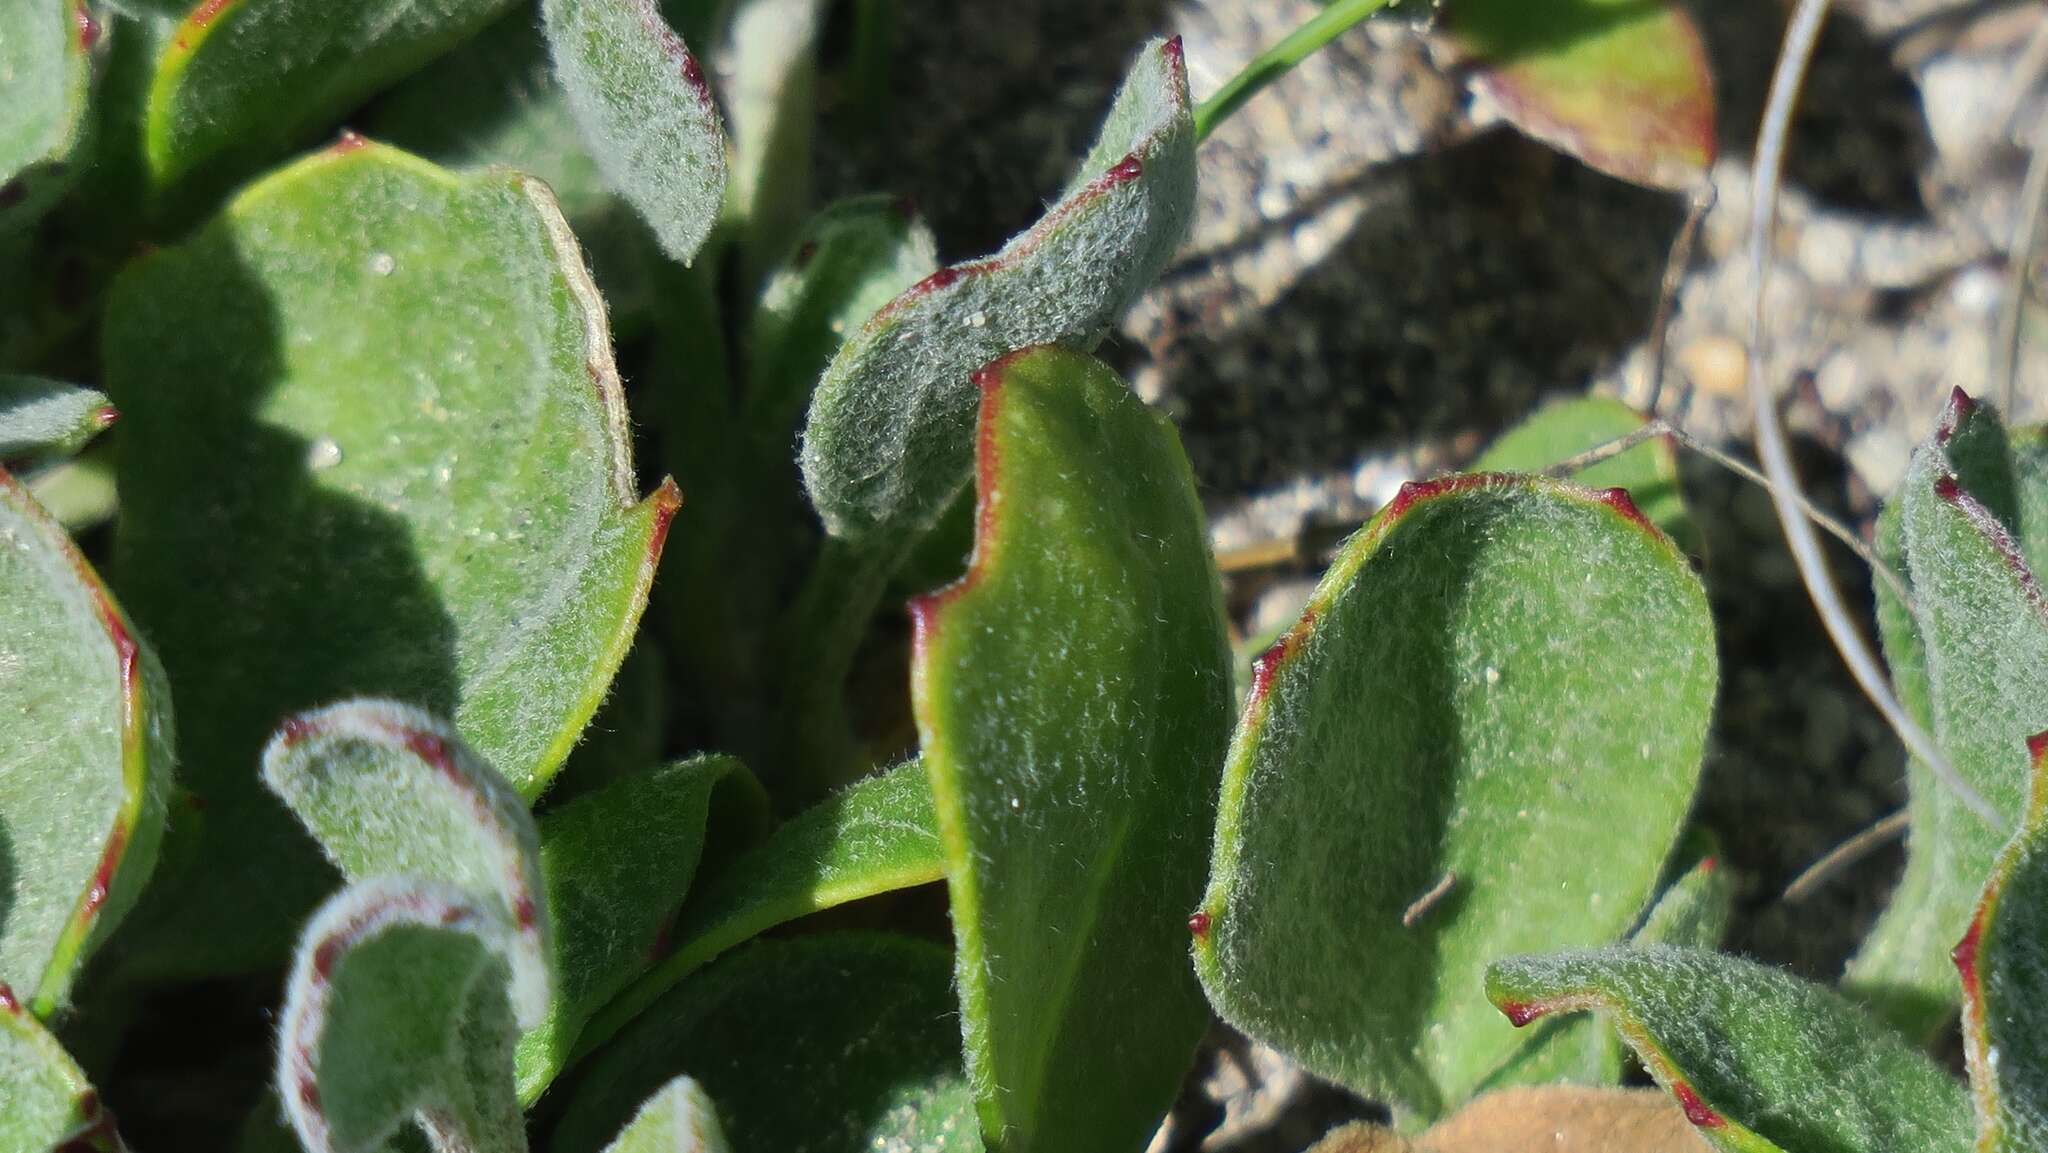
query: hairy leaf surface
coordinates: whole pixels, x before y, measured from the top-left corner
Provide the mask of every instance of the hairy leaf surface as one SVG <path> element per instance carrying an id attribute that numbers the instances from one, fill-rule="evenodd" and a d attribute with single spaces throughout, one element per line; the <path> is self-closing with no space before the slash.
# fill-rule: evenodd
<path id="1" fill-rule="evenodd" d="M 62 1153 L 118 1153 L 124 1148 L 92 1085 L 60 1042 L 21 1004 L 8 986 L 0 983 L 0 1149 L 31 1151 L 58 1150 Z"/>
<path id="2" fill-rule="evenodd" d="M 1963 1035 L 1979 1130 L 1978 1153 L 2017 1153 L 2048 1148 L 2048 1020 L 2044 1020 L 2044 1004 L 2048 1004 L 2048 732 L 2029 739 L 2032 762 L 2029 799 L 2023 824 L 1996 860 L 1974 920 L 1953 954 L 1964 996 Z"/>
<path id="3" fill-rule="evenodd" d="M 85 0 L 12 0 L 0 8 L 0 117 L 0 232 L 33 219 L 65 186 L 62 170 L 80 143 L 86 124 L 91 75 L 91 50 L 100 30 Z"/>
<path id="4" fill-rule="evenodd" d="M 73 454 L 112 424 L 118 415 L 104 395 L 95 390 L 37 377 L 0 374 L 0 460 L 11 460 L 26 456 L 63 455 Z"/>

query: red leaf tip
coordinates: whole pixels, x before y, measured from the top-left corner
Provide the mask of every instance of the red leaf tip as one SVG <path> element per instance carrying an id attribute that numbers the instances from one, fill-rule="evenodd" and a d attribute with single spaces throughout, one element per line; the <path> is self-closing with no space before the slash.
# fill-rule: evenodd
<path id="1" fill-rule="evenodd" d="M 1205 939 L 1211 930 L 1212 924 L 1212 917 L 1207 911 L 1197 911 L 1189 916 L 1187 922 L 1189 932 L 1197 939 Z"/>
<path id="2" fill-rule="evenodd" d="M 84 0 L 80 0 L 75 11 L 75 19 L 80 47 L 89 53 L 96 45 L 100 37 L 101 29 Z"/>
<path id="3" fill-rule="evenodd" d="M 2044 760 L 2048 760 L 2048 731 L 2043 731 L 2027 738 L 2027 744 L 2030 760 L 2037 770 L 2042 768 Z"/>
<path id="4" fill-rule="evenodd" d="M 9 985 L 0 981 L 0 1011 L 17 1014 L 22 1010 L 18 999 Z"/>
<path id="5" fill-rule="evenodd" d="M 1655 531 L 1655 527 L 1634 501 L 1631 494 L 1624 488 L 1614 487 L 1597 491 L 1598 499 L 1644 530 Z"/>
<path id="6" fill-rule="evenodd" d="M 1134 182 L 1142 176 L 1144 168 L 1142 159 L 1138 153 L 1133 152 L 1105 173 L 1103 180 L 1105 186 L 1117 186 Z"/>
<path id="7" fill-rule="evenodd" d="M 1515 1029 L 1523 1028 L 1546 1014 L 1550 1008 L 1534 1002 L 1500 1001 L 1497 1006 Z"/>
<path id="8" fill-rule="evenodd" d="M 1974 996 L 1977 988 L 1977 957 L 1983 926 L 1983 916 L 1981 911 L 1972 920 L 1963 938 L 1953 949 L 1951 955 L 1966 995 Z"/>
<path id="9" fill-rule="evenodd" d="M 368 143 L 366 138 L 352 129 L 343 129 L 328 151 L 335 155 L 346 155 L 357 151 L 365 147 Z"/>
<path id="10" fill-rule="evenodd" d="M 1958 482 L 1953 475 L 1943 474 L 1936 478 L 1933 485 L 1935 493 L 1942 500 L 1953 504 L 1959 501 L 1962 495 L 1962 491 Z"/>
<path id="11" fill-rule="evenodd" d="M 1162 54 L 1178 65 L 1184 65 L 1184 48 L 1182 36 L 1177 34 L 1167 39 L 1162 48 Z"/>
<path id="12" fill-rule="evenodd" d="M 1964 422 L 1974 414 L 1979 406 L 1960 386 L 1953 388 L 1940 417 L 1935 434 L 1937 444 L 1947 444 Z"/>
<path id="13" fill-rule="evenodd" d="M 1725 1119 L 1703 1101 L 1690 1085 L 1683 1081 L 1673 1081 L 1671 1091 L 1681 1107 L 1688 1121 L 1696 1127 L 1706 1129 L 1723 1127 L 1726 1123 Z"/>
<path id="14" fill-rule="evenodd" d="M 103 429 L 110 427 L 118 420 L 121 414 L 118 408 L 110 403 L 96 409 L 93 415 L 93 420 L 98 428 Z"/>

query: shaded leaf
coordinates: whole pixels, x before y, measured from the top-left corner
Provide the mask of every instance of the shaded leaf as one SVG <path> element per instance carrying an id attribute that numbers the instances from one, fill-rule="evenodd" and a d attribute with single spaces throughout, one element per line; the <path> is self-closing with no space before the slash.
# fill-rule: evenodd
<path id="1" fill-rule="evenodd" d="M 1683 556 L 1618 490 L 1598 492 L 1538 478 L 1477 474 L 1410 485 L 1343 549 L 1296 627 L 1261 660 L 1226 766 L 1213 869 L 1194 957 L 1211 1002 L 1226 1020 L 1324 1075 L 1418 1115 L 1435 1115 L 1467 1095 L 1521 1043 L 1478 994 L 1485 963 L 1514 950 L 1611 942 L 1626 933 L 1649 898 L 1693 794 L 1718 673 L 1706 596 Z M 1370 980 L 1354 978 L 1358 957 L 1374 958 Z"/>
<path id="2" fill-rule="evenodd" d="M 1472 84 L 1498 104 L 1507 119 L 1522 131 L 1612 176 L 1653 187 L 1684 188 L 1704 178 L 1717 153 L 1713 78 L 1700 33 L 1684 6 L 1658 0 L 1454 0 L 1444 7 L 1451 36 L 1479 66 Z"/>
<path id="3" fill-rule="evenodd" d="M 595 1017 L 580 1036 L 573 1055 L 582 1056 L 618 1032 L 679 982 L 725 951 L 773 927 L 847 902 L 941 880 L 945 870 L 928 783 L 921 763 L 912 762 L 857 783 L 782 825 L 766 841 L 735 859 L 690 898 L 673 933 L 677 948 Z"/>
<path id="4" fill-rule="evenodd" d="M 1200 892 L 1204 838 L 1228 734 L 1230 666 L 1218 583 L 1189 466 L 1170 422 L 1146 408 L 1113 372 L 1085 354 L 1053 346 L 1014 353 L 980 372 L 978 528 L 973 565 L 960 583 L 911 604 L 916 630 L 911 692 L 948 865 L 968 1070 L 977 1087 L 983 1131 L 1004 1151 L 1138 1149 L 1172 1100 L 1209 1017 L 1185 958 L 1187 914 Z"/>
<path id="5" fill-rule="evenodd" d="M 279 716 L 347 696 L 392 696 L 452 717 L 461 737 L 529 799 L 545 789 L 597 706 L 632 641 L 678 496 L 670 485 L 637 504 L 624 408 L 600 301 L 543 186 L 512 173 L 457 177 L 396 151 L 352 140 L 256 184 L 188 244 L 148 256 L 115 284 L 106 327 L 107 383 L 125 412 L 115 577 L 158 647 L 193 716 L 181 748 L 190 786 L 210 807 L 203 855 L 160 912 L 162 938 L 136 950 L 141 971 L 176 973 L 260 966 L 277 958 L 295 922 L 326 887 L 297 833 L 254 784 L 255 755 Z"/>
<path id="6" fill-rule="evenodd" d="M 700 1085 L 685 1076 L 679 1076 L 660 1089 L 641 1106 L 605 1153 L 730 1153 L 715 1107 Z"/>
<path id="7" fill-rule="evenodd" d="M 350 886 L 323 906 L 306 930 L 290 978 L 279 1031 L 276 1083 L 292 1126 L 308 1153 L 380 1150 L 409 1121 L 417 1121 L 441 1153 L 517 1153 L 526 1149 L 524 1125 L 512 1088 L 512 1053 L 517 1034 L 507 993 L 512 927 L 498 912 L 464 892 L 432 882 L 383 878 Z"/>
<path id="8" fill-rule="evenodd" d="M 2048 1024 L 2042 1020 L 2044 1002 L 2048 1004 L 2048 732 L 2027 742 L 2032 761 L 2029 798 L 2023 824 L 1996 860 L 1970 928 L 1953 953 L 1964 997 L 1963 1035 L 1978 1124 L 1980 1153 L 2021 1153 L 2048 1147 Z"/>
<path id="9" fill-rule="evenodd" d="M 891 936 L 844 934 L 759 942 L 722 960 L 657 1003 L 594 1062 L 555 1130 L 553 1148 L 569 1153 L 598 1150 L 644 1096 L 683 1069 L 717 1105 L 733 1149 L 745 1153 L 800 1149 L 812 1153 L 866 1153 L 880 1149 L 913 1153 L 979 1153 L 982 1147 L 972 1113 L 973 1099 L 961 1070 L 947 951 L 932 943 Z"/>
<path id="10" fill-rule="evenodd" d="M 1310 1153 L 1513 1153 L 1537 1149 L 1551 1153 L 1705 1153 L 1709 1148 L 1693 1130 L 1682 1111 L 1667 1095 L 1653 1091 L 1556 1086 L 1505 1090 L 1483 1095 L 1412 1142 L 1390 1131 L 1364 1124 L 1345 1127 L 1314 1147 Z"/>
<path id="11" fill-rule="evenodd" d="M 156 862 L 173 764 L 171 702 L 162 670 L 100 578 L 64 532 L 11 475 L 0 469 L 0 645 L 0 707 L 14 736 L 0 744 L 0 979 L 45 1018 L 61 1005 L 85 956 L 129 910 Z"/>
<path id="12" fill-rule="evenodd" d="M 68 455 L 76 452 L 113 423 L 118 415 L 105 396 L 95 390 L 41 378 L 0 374 L 0 459 L 10 460 L 33 455 Z"/>
<path id="13" fill-rule="evenodd" d="M 1616 399 L 1599 395 L 1552 400 L 1494 441 L 1469 467 L 1472 472 L 1538 472 L 1640 430 L 1647 422 L 1647 417 Z M 1702 541 L 1683 500 L 1673 443 L 1661 436 L 1617 456 L 1573 473 L 1568 479 L 1588 487 L 1626 489 L 1643 514 L 1689 552 L 1697 551 Z"/>
<path id="14" fill-rule="evenodd" d="M 814 189 L 813 138 L 818 114 L 816 92 L 817 53 L 824 6 L 821 0 L 743 0 L 732 12 L 720 70 L 731 118 L 732 164 L 728 209 L 746 227 L 753 267 L 778 254 L 788 236 L 802 226 Z"/>
<path id="15" fill-rule="evenodd" d="M 662 17 L 654 0 L 542 0 L 541 7 L 552 57 L 570 109 L 599 168 L 611 186 L 638 210 L 670 257 L 688 263 L 706 240 L 724 202 L 726 174 L 725 138 L 715 102 L 694 57 Z"/>
<path id="16" fill-rule="evenodd" d="M 666 930 L 696 876 L 708 837 L 714 790 L 731 781 L 765 809 L 760 790 L 737 760 L 712 756 L 685 761 L 622 779 L 550 812 L 540 822 L 540 849 L 550 915 L 557 935 L 556 968 L 560 976 L 560 989 L 546 1016 L 521 1039 L 518 1065 L 521 1100 L 532 1101 L 562 1066 L 586 1019 L 655 960 Z"/>
<path id="17" fill-rule="evenodd" d="M 1958 392 L 1952 397 L 1933 442 L 1917 449 L 1905 479 L 1879 522 L 1879 548 L 1900 560 L 1916 601 L 1919 619 L 1879 583 L 1877 616 L 1901 703 L 1921 716 L 1958 772 L 2000 811 L 2018 817 L 2026 775 L 2025 739 L 2048 725 L 2048 613 L 2010 530 L 2018 509 L 2008 439 L 1995 414 Z M 1845 987 L 1872 1000 L 1910 1035 L 1925 1039 L 1949 1021 L 1961 992 L 1946 949 L 1963 935 L 2003 839 L 1917 762 L 1909 766 L 1911 827 L 1907 870 L 1884 915 L 1847 972 Z"/>
<path id="18" fill-rule="evenodd" d="M 1039 222 L 988 259 L 943 269 L 910 289 L 873 316 L 839 351 L 818 387 L 804 435 L 801 460 L 810 495 L 830 533 L 849 540 L 897 541 L 928 527 L 969 479 L 976 392 L 969 377 L 981 366 L 1013 350 L 1054 341 L 1090 347 L 1155 279 L 1191 226 L 1195 176 L 1193 120 L 1180 44 L 1176 39 L 1146 46 L 1113 105 L 1097 143 L 1060 200 Z"/>
<path id="19" fill-rule="evenodd" d="M 85 0 L 15 0 L 0 8 L 0 105 L 0 230 L 30 222 L 61 193 L 86 125 L 91 74 L 90 52 L 100 32 Z"/>
<path id="20" fill-rule="evenodd" d="M 177 183 L 204 165 L 216 169 L 205 185 L 218 188 L 305 141 L 367 97 L 473 35 L 510 6 L 511 0 L 395 0 L 380 4 L 332 3 L 327 0 L 207 0 L 193 5 L 170 35 L 150 85 L 144 122 L 144 148 L 151 177 L 159 188 Z"/>
<path id="21" fill-rule="evenodd" d="M 116 1134 L 113 1119 L 101 1105 L 97 1093 L 66 1050 L 18 1000 L 6 984 L 0 984 L 0 1148 L 26 1151 L 57 1150 L 61 1153 L 117 1153 L 125 1148 Z"/>
<path id="22" fill-rule="evenodd" d="M 345 876 L 355 881 L 398 876 L 442 883 L 490 905 L 512 929 L 505 945 L 512 972 L 511 999 L 523 1025 L 536 1024 L 554 996 L 552 903 L 542 901 L 541 847 L 532 817 L 506 780 L 465 745 L 448 724 L 420 710 L 386 701 L 349 701 L 287 719 L 262 754 L 262 779 L 302 822 Z"/>
<path id="23" fill-rule="evenodd" d="M 1486 975 L 1486 993 L 1514 1023 L 1525 1024 L 1551 1013 L 1599 1009 L 1606 1013 L 1657 1082 L 1671 1092 L 1711 1145 L 1731 1153 L 1874 1153 L 1881 1150 L 1963 1151 L 1970 1143 L 1970 1110 L 1961 1086 L 1931 1061 L 1836 993 L 1769 968 L 1702 950 L 1668 946 L 1647 946 L 1516 958 L 1493 965 Z"/>

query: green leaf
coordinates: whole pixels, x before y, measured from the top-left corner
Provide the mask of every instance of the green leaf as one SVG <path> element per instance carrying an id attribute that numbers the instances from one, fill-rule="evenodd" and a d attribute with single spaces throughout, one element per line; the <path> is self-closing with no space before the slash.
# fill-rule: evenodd
<path id="1" fill-rule="evenodd" d="M 98 1094 L 61 1044 L 17 1000 L 6 984 L 0 984 L 0 1148 L 25 1151 L 55 1150 L 61 1153 L 114 1153 L 125 1148 L 115 1131 L 113 1119 L 100 1104 Z"/>
<path id="2" fill-rule="evenodd" d="M 100 32 L 85 0 L 13 0 L 0 9 L 0 115 L 0 230 L 31 221 L 59 195 L 67 181 L 65 171 L 82 139 L 86 122 L 91 75 L 91 50 Z"/>
<path id="3" fill-rule="evenodd" d="M 1953 954 L 1964 996 L 1963 1027 L 1964 1049 L 1973 1089 L 1981 1153 L 2023 1153 L 2048 1147 L 2048 1022 L 2043 1021 L 2044 1003 L 2048 1003 L 2048 731 L 2027 742 L 2032 763 L 2029 798 L 2024 823 L 1997 858 L 1972 924 Z"/>
<path id="4" fill-rule="evenodd" d="M 712 1101 L 697 1083 L 686 1076 L 678 1076 L 660 1089 L 640 1107 L 605 1153 L 731 1153 Z"/>
<path id="5" fill-rule="evenodd" d="M 960 583 L 914 603 L 913 701 L 948 865 L 967 1062 L 990 1143 L 1004 1150 L 1138 1150 L 1169 1106 L 1209 1018 L 1185 958 L 1187 914 L 1200 893 L 1204 839 L 1227 739 L 1231 684 L 1220 591 L 1189 466 L 1169 421 L 1146 408 L 1113 372 L 1085 354 L 1051 345 L 1014 354 L 981 371 L 976 559 Z"/>
<path id="6" fill-rule="evenodd" d="M 415 708 L 387 701 L 349 701 L 287 719 L 262 756 L 262 779 L 310 831 L 342 874 L 354 881 L 400 876 L 445 884 L 491 905 L 513 929 L 509 939 L 513 1006 L 524 1025 L 537 1023 L 554 994 L 552 902 L 544 902 L 539 841 L 533 819 L 506 780 L 467 747 L 447 723 Z"/>
<path id="7" fill-rule="evenodd" d="M 1297 626 L 1260 661 L 1226 767 L 1210 887 L 1199 915 L 1195 964 L 1223 1019 L 1342 1084 L 1425 1117 L 1461 1101 L 1519 1045 L 1478 994 L 1485 963 L 1509 951 L 1611 943 L 1627 932 L 1650 896 L 1692 797 L 1718 676 L 1705 592 L 1683 556 L 1617 489 L 1598 492 L 1540 478 L 1477 474 L 1410 485 L 1344 548 Z M 1357 975 L 1359 957 L 1373 958 L 1370 979 Z"/>
<path id="8" fill-rule="evenodd" d="M 677 949 L 627 989 L 585 1027 L 572 1055 L 579 1058 L 613 1036 L 689 975 L 729 949 L 776 926 L 845 903 L 940 880 L 946 874 L 929 787 L 922 764 L 914 761 L 857 783 L 784 824 L 763 843 L 735 859 L 690 898 L 673 933 Z M 522 1068 L 523 1080 L 535 1075 Z"/>
<path id="9" fill-rule="evenodd" d="M 1933 442 L 1918 450 L 1879 527 L 1879 550 L 1902 559 L 1920 618 L 1879 585 L 1878 617 L 1893 677 L 1903 703 L 1926 721 L 1958 772 L 1998 809 L 2016 819 L 2022 810 L 2028 736 L 2048 726 L 2048 613 L 2009 527 L 2018 508 L 2007 436 L 1993 413 L 1958 393 L 1952 397 Z M 1946 949 L 1965 932 L 2003 839 L 1920 765 L 1909 766 L 1911 827 L 1908 866 L 1890 905 L 1850 968 L 1844 983 L 1915 1037 L 1925 1040 L 1948 1022 L 1961 992 Z"/>
<path id="10" fill-rule="evenodd" d="M 2038 569 L 2048 560 L 2048 423 L 2011 429 L 2009 445 L 2015 489 L 2016 532 L 2031 567 Z M 1958 471 L 1965 488 L 1975 491 L 1970 477 Z"/>
<path id="11" fill-rule="evenodd" d="M 1717 152 L 1713 77 L 1700 33 L 1685 8 L 1665 0 L 1453 0 L 1444 9 L 1453 38 L 1479 65 L 1473 85 L 1492 99 L 1515 127 L 1605 173 L 1640 184 L 1679 190 L 1699 182 L 1711 166 Z"/>
<path id="12" fill-rule="evenodd" d="M 1195 136 L 1184 62 L 1178 40 L 1148 44 L 1114 103 L 1099 140 L 1061 199 L 1038 223 L 988 259 L 947 268 L 917 284 L 873 316 L 840 350 L 820 383 L 805 432 L 800 458 L 811 497 L 831 534 L 851 540 L 901 541 L 930 526 L 970 477 L 976 391 L 969 378 L 976 369 L 1007 352 L 1052 341 L 1090 347 L 1153 281 L 1187 234 L 1193 217 Z"/>
<path id="13" fill-rule="evenodd" d="M 732 781 L 758 799 L 760 790 L 737 760 L 725 757 L 703 757 L 629 777 L 549 812 L 540 823 L 540 851 L 550 917 L 555 928 L 560 989 L 545 1018 L 521 1039 L 518 1063 L 520 1098 L 532 1102 L 565 1062 L 584 1022 L 655 960 L 665 932 L 695 878 L 711 827 L 715 790 Z"/>
<path id="14" fill-rule="evenodd" d="M 190 786 L 210 807 L 203 854 L 159 911 L 160 938 L 138 943 L 137 972 L 175 975 L 260 966 L 277 960 L 297 922 L 326 888 L 298 834 L 253 780 L 258 751 L 279 717 L 343 697 L 384 695 L 453 717 L 457 732 L 529 800 L 544 790 L 582 731 L 631 644 L 678 497 L 670 484 L 637 504 L 625 412 L 600 300 L 544 187 L 515 173 L 454 176 L 404 154 L 356 140 L 298 163 L 246 191 L 190 243 L 150 255 L 116 282 L 106 326 L 106 381 L 124 411 L 115 579 L 157 646 L 193 720 L 180 750 Z"/>
<path id="15" fill-rule="evenodd" d="M 289 1119 L 307 1153 L 351 1153 L 381 1149 L 410 1120 L 418 1122 L 441 1153 L 524 1153 L 525 1127 L 512 1088 L 512 1053 L 517 1034 L 507 993 L 513 927 L 493 908 L 450 886 L 404 878 L 382 878 L 350 886 L 323 906 L 305 932 L 289 982 L 279 1032 L 276 1083 Z"/>
<path id="16" fill-rule="evenodd" d="M 669 256 L 688 264 L 715 225 L 725 194 L 726 169 L 725 140 L 715 101 L 694 57 L 664 20 L 653 0 L 542 0 L 541 7 L 553 60 L 569 106 L 600 169 L 611 186 L 640 212 Z"/>
<path id="17" fill-rule="evenodd" d="M 7 472 L 0 472 L 0 612 L 0 710 L 15 737 L 0 744 L 0 981 L 19 991 L 38 1015 L 47 1017 L 62 1004 L 85 956 L 125 916 L 155 864 L 170 786 L 173 736 L 170 701 L 163 672 L 121 608 L 63 530 Z"/>
<path id="18" fill-rule="evenodd" d="M 1654 1078 L 1676 1097 L 1692 1122 L 1715 1147 L 1733 1153 L 1870 1153 L 1899 1150 L 1960 1153 L 1970 1146 L 1970 1110 L 1962 1088 L 1928 1058 L 1834 992 L 1773 969 L 1702 950 L 1654 945 L 1516 958 L 1493 965 L 1486 975 L 1486 994 L 1518 1025 L 1554 1012 L 1604 1010 Z"/>
<path id="19" fill-rule="evenodd" d="M 982 1146 L 972 1115 L 973 1097 L 961 1072 L 946 950 L 932 943 L 888 936 L 847 934 L 761 942 L 734 954 L 659 1001 L 593 1063 L 555 1131 L 552 1147 L 565 1153 L 599 1150 L 646 1093 L 684 1069 L 716 1104 L 735 1151 L 805 1150 L 809 1153 L 980 1153 Z"/>
<path id="20" fill-rule="evenodd" d="M 104 395 L 95 390 L 37 377 L 0 374 L 0 460 L 12 460 L 26 456 L 69 455 L 76 452 L 113 423 L 118 414 Z"/>
<path id="21" fill-rule="evenodd" d="M 1644 427 L 1648 418 L 1618 400 L 1600 395 L 1552 400 L 1492 443 L 1469 467 L 1472 472 L 1541 472 L 1585 452 L 1620 439 Z M 1626 489 L 1642 513 L 1688 551 L 1697 551 L 1701 539 L 1684 502 L 1673 443 L 1661 436 L 1573 474 L 1570 479 L 1586 487 Z"/>
<path id="22" fill-rule="evenodd" d="M 510 0 L 394 0 L 380 4 L 332 3 L 327 0 L 205 0 L 194 5 L 170 35 L 149 90 L 143 130 L 149 173 L 159 189 L 177 183 L 203 166 L 216 169 L 206 185 L 220 186 L 304 142 L 366 98 L 470 37 L 510 6 Z"/>
<path id="23" fill-rule="evenodd" d="M 745 225 L 753 264 L 779 253 L 787 236 L 800 227 L 811 205 L 814 183 L 812 148 L 817 111 L 816 92 L 817 52 L 824 6 L 821 0 L 744 0 L 735 6 L 724 51 L 727 102 L 731 112 L 733 160 L 728 208 Z"/>
<path id="24" fill-rule="evenodd" d="M 1584 1017 L 1541 1021 L 1522 1049 L 1485 1080 L 1481 1093 L 1507 1086 L 1556 1084 L 1619 1085 L 1625 1072 L 1620 1040 L 1599 1022 Z M 1697 836 L 1700 847 L 1690 854 L 1691 865 L 1659 896 L 1628 941 L 1633 945 L 1675 945 L 1711 949 L 1719 947 L 1733 913 L 1735 886 L 1727 870 L 1722 868 L 1710 837 Z"/>

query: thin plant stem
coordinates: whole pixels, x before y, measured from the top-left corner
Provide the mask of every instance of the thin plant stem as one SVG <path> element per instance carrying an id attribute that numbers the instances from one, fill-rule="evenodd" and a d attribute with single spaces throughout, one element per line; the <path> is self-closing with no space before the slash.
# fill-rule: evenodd
<path id="1" fill-rule="evenodd" d="M 1253 96 L 1292 70 L 1295 66 L 1360 21 L 1386 6 L 1391 0 L 1336 0 L 1253 60 L 1200 105 L 1195 112 L 1196 140 L 1203 140 Z"/>
<path id="2" fill-rule="evenodd" d="M 1693 193 L 1686 216 L 1668 254 L 1646 353 L 1649 377 L 1645 411 L 1653 416 L 1657 415 L 1666 371 L 1666 349 L 1668 332 L 1685 272 L 1690 263 L 1704 217 L 1715 205 L 1718 192 L 1710 179 L 1705 179 Z"/>
<path id="3" fill-rule="evenodd" d="M 2003 834 L 2009 823 L 1963 778 L 1921 726 L 1898 704 L 1881 666 L 1851 618 L 1826 567 L 1815 532 L 1804 516 L 1788 440 L 1779 422 L 1766 376 L 1766 288 L 1770 271 L 1778 192 L 1793 111 L 1828 8 L 1828 0 L 1801 0 L 1791 19 L 1771 84 L 1756 149 L 1747 244 L 1752 284 L 1747 380 L 1760 458 L 1788 545 L 1820 618 L 1856 682 L 1904 743 L 1957 798 L 1992 829 Z"/>
<path id="4" fill-rule="evenodd" d="M 2044 212 L 2048 212 L 2048 116 L 2043 116 L 2036 130 L 2031 156 L 2022 187 L 2020 212 L 2008 256 L 2010 262 L 1995 351 L 1999 359 L 1994 367 L 1992 379 L 2002 382 L 2002 407 L 2009 418 L 2013 416 L 2018 396 L 2017 385 L 2022 359 L 2022 326 L 2026 302 L 2032 286 L 2033 252 L 2041 228 Z"/>
<path id="5" fill-rule="evenodd" d="M 1904 834 L 1910 825 L 1909 811 L 1902 809 L 1885 817 L 1851 837 L 1813 863 L 1789 884 L 1780 899 L 1787 903 L 1800 903 L 1823 885 L 1872 852 Z"/>

